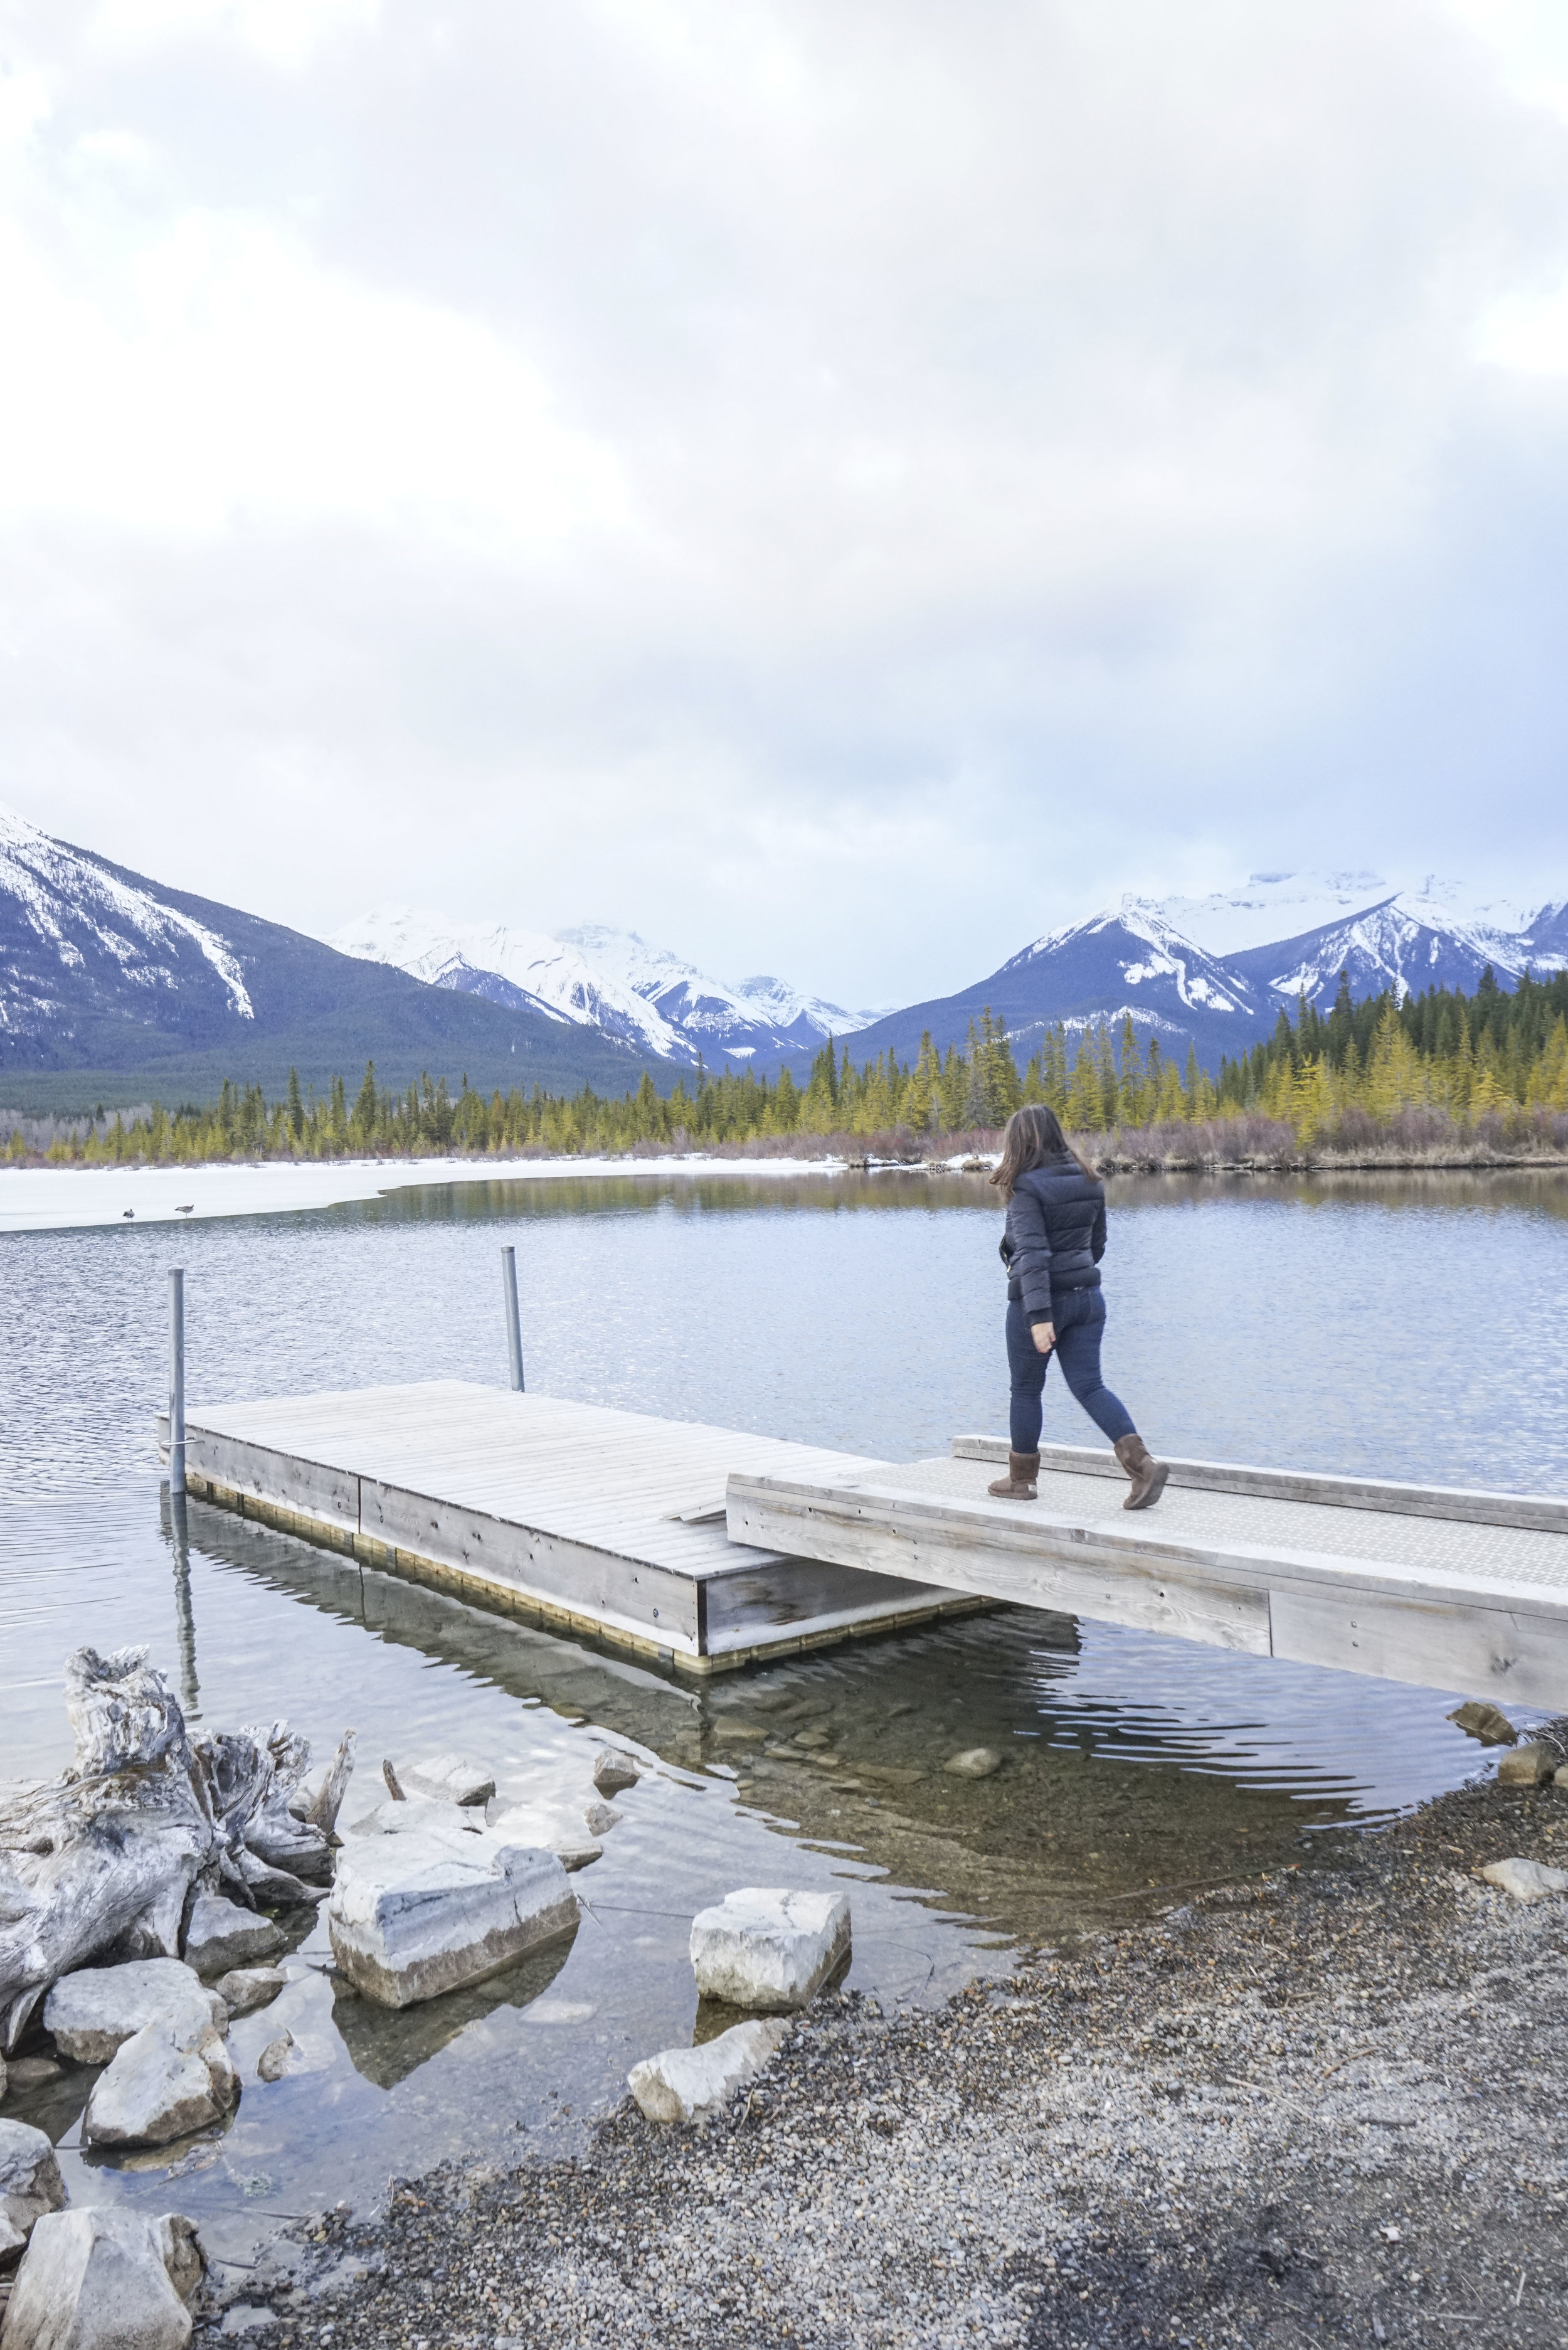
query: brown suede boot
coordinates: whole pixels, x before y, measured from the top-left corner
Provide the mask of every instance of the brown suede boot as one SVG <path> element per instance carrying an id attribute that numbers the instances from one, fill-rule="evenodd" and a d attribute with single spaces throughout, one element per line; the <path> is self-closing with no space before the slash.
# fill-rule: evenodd
<path id="1" fill-rule="evenodd" d="M 986 1490 L 992 1497 L 1023 1501 L 1037 1500 L 1036 1480 L 1038 1475 L 1040 1456 L 1038 1452 L 1024 1454 L 1010 1451 L 1007 1478 L 991 1483 Z"/>
<path id="2" fill-rule="evenodd" d="M 1168 1477 L 1168 1466 L 1150 1456 L 1141 1436 L 1133 1432 L 1117 1440 L 1114 1449 L 1118 1461 L 1132 1481 L 1132 1491 L 1122 1504 L 1125 1510 L 1141 1510 L 1151 1506 L 1158 1500 Z"/>

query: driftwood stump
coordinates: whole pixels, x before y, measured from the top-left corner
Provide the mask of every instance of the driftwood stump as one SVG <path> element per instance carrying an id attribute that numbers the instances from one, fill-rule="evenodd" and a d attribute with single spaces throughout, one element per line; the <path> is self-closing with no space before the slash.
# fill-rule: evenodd
<path id="1" fill-rule="evenodd" d="M 180 1704 L 141 1648 L 103 1657 L 85 1647 L 67 1659 L 67 1705 L 75 1735 L 76 1760 L 59 1778 L 0 1800 L 0 2053 L 14 2050 L 39 1999 L 58 1977 L 93 1960 L 180 1955 L 191 1893 L 200 1881 L 251 1907 L 307 1899 L 306 1881 L 330 1877 L 329 1826 L 296 1816 L 287 1806 L 309 1762 L 309 1746 L 283 1724 L 190 1739 Z M 345 1767 L 333 1792 L 340 1801 Z"/>

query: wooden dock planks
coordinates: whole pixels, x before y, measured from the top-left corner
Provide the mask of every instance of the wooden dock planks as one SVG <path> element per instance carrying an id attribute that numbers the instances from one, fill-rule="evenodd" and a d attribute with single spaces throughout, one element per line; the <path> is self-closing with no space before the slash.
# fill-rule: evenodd
<path id="1" fill-rule="evenodd" d="M 1272 1656 L 1549 1708 L 1568 1706 L 1568 1503 L 1552 1497 L 1490 1495 L 1205 1463 L 1180 1463 L 1156 1510 L 1134 1515 L 1121 1510 L 1126 1483 L 1110 1455 L 1062 1447 L 1045 1451 L 1035 1504 L 992 1501 L 984 1488 L 1008 1449 L 1001 1440 L 959 1438 L 950 1459 L 844 1480 L 742 1472 L 730 1481 L 728 1525 L 735 1541 L 774 1544 L 881 1573 L 903 1572 L 962 1590 Z"/>
<path id="2" fill-rule="evenodd" d="M 983 1604 L 1013 1603 L 1163 1632 L 1200 1642 L 1543 1707 L 1568 1707 L 1568 1500 L 1481 1493 L 1217 1463 L 1179 1461 L 1158 1509 L 1131 1516 L 1120 1508 L 1126 1484 L 1107 1452 L 1047 1447 L 1034 1505 L 992 1501 L 984 1490 L 1007 1448 L 999 1439 L 958 1438 L 949 1458 L 906 1466 L 727 1430 L 452 1381 L 199 1408 L 187 1411 L 189 1488 L 399 1572 L 702 1673 Z"/>
<path id="3" fill-rule="evenodd" d="M 724 1521 L 726 1480 L 733 1468 L 790 1468 L 842 1479 L 883 1465 L 836 1451 L 461 1382 L 432 1383 L 190 1408 L 187 1412 L 188 1490 L 408 1575 L 701 1673 L 974 1608 L 983 1601 L 879 1574 L 730 1542 Z"/>

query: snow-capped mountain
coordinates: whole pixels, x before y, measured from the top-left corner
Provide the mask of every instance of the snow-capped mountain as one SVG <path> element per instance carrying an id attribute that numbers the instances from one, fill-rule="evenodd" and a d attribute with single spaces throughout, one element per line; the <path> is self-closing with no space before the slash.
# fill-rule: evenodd
<path id="1" fill-rule="evenodd" d="M 729 986 L 667 951 L 649 944 L 638 933 L 587 924 L 563 931 L 562 940 L 579 948 L 597 970 L 613 975 L 650 1006 L 711 1064 L 718 1056 L 741 1057 L 818 1049 L 826 1037 L 858 1032 L 878 1016 L 875 1011 L 856 1011 L 800 992 L 774 976 L 761 973 Z"/>
<path id="2" fill-rule="evenodd" d="M 1200 898 L 1174 895 L 1155 901 L 1158 915 L 1184 936 L 1200 941 L 1210 953 L 1220 959 L 1345 920 L 1395 893 L 1397 885 L 1381 875 L 1366 870 L 1315 871 L 1253 873 L 1242 886 Z"/>
<path id="3" fill-rule="evenodd" d="M 625 1089 L 650 1055 L 639 1040 L 634 1058 L 596 1029 L 582 1030 L 524 1001 L 485 1003 L 348 956 L 282 926 L 173 889 L 51 837 L 20 815 L 0 806 L 0 1066 L 13 1107 L 41 1097 L 27 1073 L 81 1072 L 80 1080 L 52 1082 L 48 1106 L 64 1108 L 101 1099 L 212 1097 L 226 1076 L 282 1091 L 291 1066 L 320 1088 L 335 1074 L 354 1082 L 372 1056 L 384 1081 L 407 1084 L 425 1071 L 455 1078 L 465 1070 L 480 1084 Z M 114 1079 L 134 1071 L 130 1091 Z"/>
<path id="4" fill-rule="evenodd" d="M 985 1007 L 1004 1020 L 1022 1055 L 1033 1050 L 1043 1029 L 1062 1022 L 1070 1033 L 1106 1022 L 1115 1032 L 1129 1014 L 1141 1036 L 1158 1035 L 1164 1052 L 1184 1057 L 1190 1044 L 1210 1071 L 1259 1042 L 1303 991 L 1319 1003 L 1332 1000 L 1345 968 L 1355 997 L 1438 986 L 1472 992 L 1489 964 L 1502 985 L 1511 986 L 1528 967 L 1542 973 L 1568 966 L 1568 901 L 1553 901 L 1529 917 L 1514 905 L 1468 903 L 1460 891 L 1428 877 L 1418 888 L 1397 892 L 1366 872 L 1257 875 L 1241 889 L 1199 899 L 1125 897 L 1119 904 L 1034 941 L 975 985 L 878 1019 L 856 1037 L 857 1060 L 889 1048 L 907 1060 L 928 1029 L 939 1051 L 965 1042 L 970 1024 Z M 1315 915 L 1317 923 L 1282 937 L 1276 924 Z"/>
<path id="5" fill-rule="evenodd" d="M 1228 968 L 1267 997 L 1292 1003 L 1303 993 L 1314 1003 L 1334 996 L 1343 969 L 1357 999 L 1389 988 L 1398 996 L 1434 986 L 1472 992 L 1488 966 L 1505 986 L 1533 966 L 1539 972 L 1563 967 L 1567 944 L 1559 914 L 1550 906 L 1535 916 L 1502 899 L 1479 903 L 1459 886 L 1428 875 L 1417 885 L 1400 888 L 1370 872 L 1255 874 L 1242 889 L 1200 899 L 1175 898 L 1162 901 L 1158 911 L 1224 957 Z M 1286 917 L 1299 925 L 1281 933 Z"/>
<path id="6" fill-rule="evenodd" d="M 1505 985 L 1532 965 L 1538 972 L 1562 968 L 1568 947 L 1561 909 L 1542 908 L 1536 916 L 1509 900 L 1477 901 L 1459 885 L 1428 875 L 1416 886 L 1400 887 L 1369 871 L 1256 874 L 1241 889 L 1203 899 L 1170 898 L 1157 910 L 1257 987 L 1293 1003 L 1304 989 L 1311 1001 L 1334 993 L 1341 968 L 1347 970 L 1355 998 L 1390 987 L 1397 993 L 1436 986 L 1472 991 L 1488 964 Z"/>
<path id="7" fill-rule="evenodd" d="M 1532 968 L 1538 972 L 1568 967 L 1568 899 L 1542 905 L 1526 925 L 1520 942 L 1529 959 Z"/>
<path id="8" fill-rule="evenodd" d="M 659 1057 L 688 1059 L 680 1036 L 643 997 L 615 975 L 596 967 L 573 941 L 504 925 L 460 925 L 437 913 L 392 905 L 376 909 L 334 933 L 327 942 L 341 953 L 398 968 L 431 984 L 520 1008 L 530 1007 L 558 1022 L 597 1028 L 618 1044 Z"/>
<path id="9" fill-rule="evenodd" d="M 731 986 L 633 932 L 587 924 L 552 935 L 496 926 L 463 926 L 440 915 L 390 905 L 375 910 L 334 933 L 328 943 L 341 952 L 400 968 L 437 986 L 537 1008 L 555 1019 L 594 1027 L 631 1049 L 691 1066 L 763 1056 L 769 1064 L 802 1049 L 816 1050 L 827 1034 L 851 1034 L 875 1018 L 801 994 L 775 978 L 762 975 Z"/>
<path id="10" fill-rule="evenodd" d="M 1128 1014 L 1141 1036 L 1157 1035 L 1165 1053 L 1183 1056 L 1193 1043 L 1207 1066 L 1247 1050 L 1268 1032 L 1275 1014 L 1254 983 L 1184 936 L 1152 902 L 1130 896 L 1086 920 L 1047 933 L 1013 955 L 987 978 L 952 996 L 920 1003 L 877 1020 L 856 1038 L 856 1059 L 890 1048 L 903 1060 L 912 1056 L 928 1029 L 940 1054 L 950 1044 L 965 1045 L 970 1023 L 986 1009 L 1005 1021 L 1015 1046 L 1024 1056 L 1035 1049 L 1045 1028 L 1062 1022 L 1071 1033 L 1105 1022 L 1116 1030 Z"/>
<path id="11" fill-rule="evenodd" d="M 187 1022 L 254 1022 L 254 1009 L 238 954 L 226 936 L 152 892 L 153 888 L 50 836 L 13 810 L 0 806 L 0 1055 L 14 1066 L 39 1047 L 57 1066 L 83 1028 L 104 1017 L 137 1019 L 149 1029 L 177 1004 Z"/>

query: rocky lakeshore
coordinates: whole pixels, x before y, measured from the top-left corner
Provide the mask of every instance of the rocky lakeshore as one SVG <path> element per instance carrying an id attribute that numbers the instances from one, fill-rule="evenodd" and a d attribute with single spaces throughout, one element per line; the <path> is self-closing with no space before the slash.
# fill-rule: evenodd
<path id="1" fill-rule="evenodd" d="M 211 2278 L 195 2338 L 407 2350 L 638 2341 L 751 2350 L 761 2345 L 1226 2345 L 1327 2340 L 1560 2345 L 1568 2312 L 1568 1897 L 1520 1902 L 1476 1873 L 1514 1855 L 1554 1866 L 1568 1857 L 1568 1791 L 1486 1783 L 1442 1798 L 1397 1826 L 1294 1869 L 1216 1889 L 1152 1922 L 1063 1951 L 1028 1950 L 1010 1978 L 974 1987 L 943 2012 L 885 2014 L 856 1994 L 829 1995 L 796 2023 L 768 2071 L 705 2128 L 659 2128 L 625 2102 L 579 2159 L 399 2182 L 373 2223 L 336 2213 L 275 2247 L 251 2272 Z"/>

